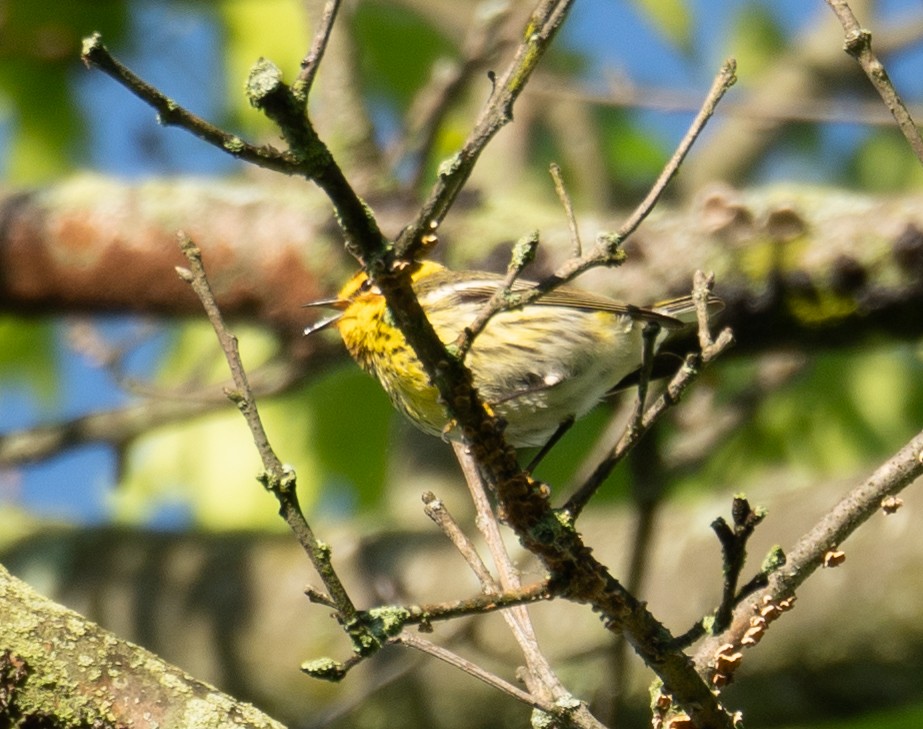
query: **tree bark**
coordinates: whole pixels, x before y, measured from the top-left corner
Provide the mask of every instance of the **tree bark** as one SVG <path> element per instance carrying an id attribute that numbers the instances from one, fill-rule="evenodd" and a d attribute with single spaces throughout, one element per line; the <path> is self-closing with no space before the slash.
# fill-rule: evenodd
<path id="1" fill-rule="evenodd" d="M 195 679 L 138 646 L 119 639 L 75 613 L 42 597 L 0 566 L 0 725 L 45 725 L 49 722 L 61 727 L 183 727 L 194 729 L 219 726 L 282 729 L 282 725 L 249 705 L 244 704 Z"/>
<path id="2" fill-rule="evenodd" d="M 0 191 L 0 310 L 18 314 L 63 312 L 136 313 L 170 316 L 200 316 L 200 304 L 172 270 L 184 262 L 175 240 L 180 228 L 201 246 L 213 288 L 226 315 L 251 317 L 294 338 L 309 321 L 301 304 L 332 295 L 355 266 L 345 254 L 328 205 L 316 192 L 302 187 L 224 181 L 160 180 L 136 185 L 85 175 L 37 191 Z M 690 290 L 694 269 L 713 270 L 717 276 L 717 293 L 725 302 L 724 322 L 734 328 L 741 350 L 764 350 L 792 344 L 849 345 L 872 333 L 914 338 L 923 332 L 923 202 L 919 195 L 880 198 L 832 189 L 785 187 L 740 191 L 713 186 L 684 209 L 661 208 L 625 245 L 630 260 L 617 271 L 590 271 L 577 283 L 639 305 Z M 440 254 L 455 268 L 506 268 L 511 240 L 539 228 L 542 243 L 537 264 L 524 275 L 535 279 L 561 261 L 571 247 L 566 222 L 558 207 L 529 205 L 496 194 L 485 200 L 469 199 L 442 225 Z M 412 203 L 396 197 L 370 201 L 386 234 L 395 234 L 411 217 Z M 605 219 L 584 217 L 580 222 L 584 238 L 619 225 L 618 215 Z"/>

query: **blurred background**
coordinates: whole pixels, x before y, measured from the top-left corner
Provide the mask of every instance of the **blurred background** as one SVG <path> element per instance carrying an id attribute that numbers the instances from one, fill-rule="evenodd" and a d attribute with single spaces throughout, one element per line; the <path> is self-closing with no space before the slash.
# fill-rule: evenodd
<path id="1" fill-rule="evenodd" d="M 4 0 L 0 10 L 0 562 L 45 593 L 293 726 L 471 726 L 526 725 L 529 710 L 432 661 L 388 650 L 336 687 L 313 683 L 297 671 L 302 660 L 349 651 L 324 609 L 308 606 L 301 589 L 315 577 L 255 477 L 260 465 L 243 420 L 221 393 L 227 365 L 193 295 L 176 279 L 178 229 L 196 239 L 251 372 L 270 437 L 281 458 L 296 468 L 303 503 L 364 607 L 386 601 L 438 601 L 470 594 L 478 587 L 418 508 L 421 490 L 435 490 L 462 522 L 472 517 L 448 445 L 418 434 L 395 416 L 379 387 L 348 361 L 334 334 L 300 335 L 316 316 L 300 304 L 332 295 L 356 266 L 343 249 L 329 205 L 309 183 L 246 167 L 181 130 L 159 126 L 153 112 L 111 79 L 79 63 L 81 39 L 97 30 L 117 58 L 186 108 L 252 141 L 282 146 L 276 131 L 249 106 L 242 89 L 252 63 L 266 56 L 293 80 L 323 6 L 315 0 L 52 0 Z M 547 169 L 559 163 L 586 242 L 619 225 L 648 189 L 682 136 L 726 56 L 738 59 L 738 80 L 656 211 L 627 246 L 630 261 L 620 270 L 591 272 L 581 285 L 643 304 L 687 291 L 695 268 L 713 269 L 740 346 L 705 374 L 686 400 L 613 477 L 581 524 L 588 543 L 678 633 L 714 606 L 720 594 L 720 553 L 708 525 L 740 491 L 770 511 L 753 544 L 751 573 L 773 543 L 787 547 L 844 493 L 918 432 L 923 421 L 923 173 L 885 108 L 842 46 L 842 28 L 823 0 L 588 0 L 576 4 L 558 39 L 442 228 L 438 255 L 454 266 L 504 270 L 513 241 L 538 229 L 542 243 L 532 278 L 560 263 L 570 251 L 567 223 Z M 312 98 L 311 119 L 391 236 L 411 220 L 443 160 L 462 144 L 491 88 L 487 73 L 506 67 L 531 6 L 524 2 L 346 1 Z M 847 547 L 847 563 L 806 585 L 797 607 L 747 660 L 728 702 L 759 726 L 917 727 L 923 718 L 923 551 L 911 489 L 901 512 L 874 518 Z M 551 604 L 535 608 L 541 636 L 568 686 L 615 726 L 644 726 L 649 675 L 579 606 Z M 923 117 L 923 9 L 916 0 L 851 2 L 911 111 Z M 607 402 L 570 433 L 537 473 L 565 495 L 624 421 L 627 397 Z M 511 679 L 518 659 L 499 620 L 439 626 L 435 637 Z M 472 700 L 490 720 L 471 717 Z"/>

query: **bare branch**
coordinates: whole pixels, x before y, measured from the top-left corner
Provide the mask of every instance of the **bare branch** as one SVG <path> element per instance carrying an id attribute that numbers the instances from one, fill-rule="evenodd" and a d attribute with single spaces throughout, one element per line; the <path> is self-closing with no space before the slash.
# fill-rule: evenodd
<path id="1" fill-rule="evenodd" d="M 472 171 L 482 151 L 499 130 L 512 120 L 513 105 L 554 38 L 574 0 L 540 0 L 527 24 L 527 35 L 517 49 L 515 57 L 501 77 L 492 76 L 493 91 L 474 128 L 462 148 L 451 158 L 441 165 L 438 180 L 417 217 L 401 234 L 396 245 L 398 258 L 412 258 L 423 245 L 423 237 L 432 232 L 432 226 L 441 223 Z"/>
<path id="2" fill-rule="evenodd" d="M 729 629 L 707 640 L 696 653 L 695 662 L 700 673 L 713 681 L 716 675 L 726 675 L 720 671 L 718 656 L 731 651 L 754 644 L 761 638 L 768 624 L 767 615 L 777 616 L 770 606 L 788 607 L 798 587 L 817 569 L 825 564 L 825 556 L 838 549 L 851 534 L 881 508 L 884 501 L 908 486 L 923 475 L 923 432 L 920 432 L 864 482 L 850 492 L 810 530 L 787 552 L 785 564 L 771 573 L 766 587 L 758 591 L 734 609 Z"/>
<path id="3" fill-rule="evenodd" d="M 298 87 L 298 92 L 303 98 L 306 105 L 323 56 L 329 42 L 330 36 L 340 5 L 340 0 L 327 0 L 312 45 L 307 55 L 301 62 L 301 69 L 294 86 Z"/>
<path id="4" fill-rule="evenodd" d="M 872 49 L 871 32 L 862 28 L 846 0 L 825 0 L 837 16 L 845 32 L 844 50 L 857 61 L 888 108 L 919 161 L 923 164 L 923 138 L 908 109 L 896 91 L 883 64 Z"/>
<path id="5" fill-rule="evenodd" d="M 445 662 L 522 702 L 528 705 L 551 714 L 556 713 L 556 707 L 552 704 L 542 702 L 530 694 L 450 651 L 418 636 L 406 631 L 394 639 L 394 642 L 411 647 Z"/>
<path id="6" fill-rule="evenodd" d="M 424 507 L 425 512 L 452 542 L 476 576 L 484 592 L 490 594 L 498 592 L 499 586 L 487 566 L 481 558 L 474 543 L 467 536 L 439 499 L 431 492 L 426 491 L 423 495 Z"/>
<path id="7" fill-rule="evenodd" d="M 267 145 L 259 147 L 247 143 L 238 136 L 224 131 L 185 109 L 137 76 L 114 58 L 103 44 L 101 37 L 98 33 L 83 40 L 82 59 L 87 66 L 94 66 L 114 79 L 132 93 L 155 109 L 158 114 L 158 121 L 165 126 L 173 125 L 182 128 L 211 145 L 236 158 L 286 174 L 298 174 L 299 167 L 296 159 Z"/>
<path id="8" fill-rule="evenodd" d="M 213 295 L 205 273 L 200 251 L 190 239 L 180 233 L 180 246 L 190 265 L 190 269 L 176 269 L 181 278 L 190 284 L 200 299 L 217 336 L 228 363 L 236 389 L 226 394 L 236 404 L 246 420 L 263 463 L 264 473 L 261 478 L 264 486 L 274 494 L 280 503 L 280 512 L 290 527 L 320 576 L 331 598 L 336 604 L 340 619 L 347 631 L 359 629 L 358 612 L 331 564 L 331 548 L 318 540 L 303 514 L 298 501 L 295 475 L 291 467 L 283 465 L 270 444 L 262 423 L 239 353 L 237 339 L 228 330 Z"/>
<path id="9" fill-rule="evenodd" d="M 571 235 L 572 247 L 572 257 L 577 258 L 581 257 L 583 253 L 579 230 L 576 220 L 572 203 L 569 195 L 566 189 L 560 167 L 555 163 L 551 163 L 549 170 L 554 182 L 555 190 L 564 209 Z"/>
<path id="10" fill-rule="evenodd" d="M 539 645 L 532 621 L 525 605 L 502 612 L 504 617 L 525 658 L 527 671 L 526 682 L 531 693 L 545 702 L 554 701 L 556 706 L 568 706 L 574 724 L 591 729 L 601 729 L 602 725 L 593 717 L 585 703 L 573 697 L 554 672 L 552 667 Z M 477 525 L 486 541 L 500 576 L 500 585 L 504 590 L 521 590 L 519 576 L 504 543 L 477 464 L 464 445 L 454 444 L 454 449 L 466 479 L 477 513 Z M 551 595 L 547 583 L 543 583 L 547 592 L 546 597 Z"/>
<path id="11" fill-rule="evenodd" d="M 404 136 L 389 155 L 393 166 L 410 157 L 413 165 L 409 177 L 408 188 L 415 189 L 421 184 L 427 161 L 444 117 L 468 84 L 479 70 L 483 70 L 491 58 L 503 44 L 509 42 L 500 31 L 511 12 L 512 3 L 507 2 L 499 3 L 489 0 L 481 0 L 473 12 L 474 22 L 468 30 L 462 45 L 462 59 L 455 63 L 441 62 L 435 66 L 429 83 L 418 92 L 406 115 Z"/>
<path id="12" fill-rule="evenodd" d="M 694 281 L 693 297 L 697 304 L 697 315 L 699 319 L 699 341 L 705 345 L 700 355 L 694 354 L 687 355 L 682 366 L 664 391 L 639 418 L 637 409 L 632 420 L 608 456 L 602 460 L 593 472 L 564 505 L 563 510 L 575 520 L 597 490 L 640 439 L 666 411 L 678 402 L 684 392 L 698 376 L 702 367 L 708 364 L 734 344 L 734 338 L 729 328 L 723 329 L 716 340 L 710 335 L 707 311 L 707 303 L 714 277 L 707 277 L 698 272 Z M 639 396 L 639 403 L 643 406 L 643 401 Z"/>

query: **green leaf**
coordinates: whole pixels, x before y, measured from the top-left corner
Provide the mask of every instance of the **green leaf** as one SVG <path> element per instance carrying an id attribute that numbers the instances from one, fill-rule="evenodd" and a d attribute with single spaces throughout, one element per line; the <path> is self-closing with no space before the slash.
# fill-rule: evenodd
<path id="1" fill-rule="evenodd" d="M 891 129 L 874 131 L 859 147 L 850 165 L 850 178 L 847 182 L 864 190 L 881 193 L 923 188 L 923 171 L 919 163 L 911 152 L 907 142 L 898 130 Z"/>
<path id="2" fill-rule="evenodd" d="M 684 51 L 688 50 L 691 46 L 692 38 L 693 20 L 687 0 L 632 0 L 632 4 L 663 37 Z"/>
<path id="3" fill-rule="evenodd" d="M 36 396 L 49 403 L 57 393 L 57 378 L 54 329 L 50 322 L 43 320 L 22 319 L 11 316 L 0 316 L 0 376 L 7 385 L 10 381 L 27 387 Z"/>
<path id="4" fill-rule="evenodd" d="M 73 72 L 80 55 L 82 37 L 93 31 L 102 32 L 108 44 L 117 41 L 124 33 L 126 14 L 124 0 L 102 0 L 93 3 L 73 2 L 35 2 L 31 0 L 10 0 L 3 7 L 3 62 L 0 66 L 0 99 L 10 130 L 6 161 L 6 177 L 18 183 L 44 181 L 72 168 L 75 164 L 70 152 L 83 134 L 72 87 Z"/>
<path id="5" fill-rule="evenodd" d="M 419 15 L 393 3 L 365 2 L 358 6 L 355 16 L 356 45 L 363 50 L 359 61 L 368 91 L 397 104 L 401 110 L 405 110 L 416 93 L 426 82 L 436 61 L 444 57 L 455 57 L 457 52 L 452 43 Z"/>

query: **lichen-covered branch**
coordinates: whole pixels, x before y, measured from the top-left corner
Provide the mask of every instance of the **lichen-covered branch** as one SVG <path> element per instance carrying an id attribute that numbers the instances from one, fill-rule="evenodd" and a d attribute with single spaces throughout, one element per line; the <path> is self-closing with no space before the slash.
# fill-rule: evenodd
<path id="1" fill-rule="evenodd" d="M 282 725 L 251 706 L 230 697 L 192 677 L 144 649 L 120 639 L 77 614 L 41 596 L 0 567 L 0 725 L 57 726 L 111 727 L 154 726 L 200 729 L 217 726 L 256 729 L 285 729 Z"/>

